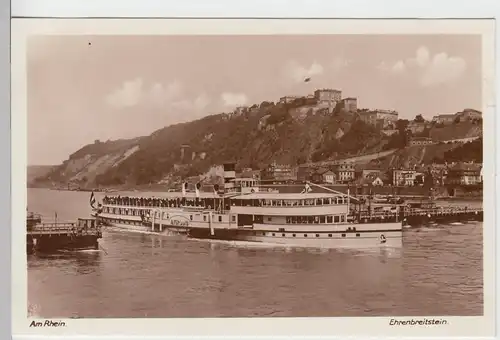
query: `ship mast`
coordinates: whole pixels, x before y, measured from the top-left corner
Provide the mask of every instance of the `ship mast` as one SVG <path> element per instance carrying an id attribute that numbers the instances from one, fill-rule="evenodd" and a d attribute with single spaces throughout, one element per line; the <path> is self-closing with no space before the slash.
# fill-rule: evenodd
<path id="1" fill-rule="evenodd" d="M 348 189 L 347 194 L 330 188 L 317 184 L 310 182 L 306 181 L 307 184 L 315 186 L 328 191 L 331 192 L 347 197 L 349 203 L 349 199 L 352 198 L 356 200 L 356 197 L 350 195 L 349 188 Z"/>

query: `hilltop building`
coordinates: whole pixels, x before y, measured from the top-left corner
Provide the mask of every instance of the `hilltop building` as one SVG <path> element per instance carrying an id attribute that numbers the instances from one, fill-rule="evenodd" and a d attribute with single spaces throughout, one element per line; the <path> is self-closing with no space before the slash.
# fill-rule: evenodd
<path id="1" fill-rule="evenodd" d="M 314 92 L 315 99 L 319 102 L 317 103 L 321 105 L 328 104 L 329 106 L 333 106 L 337 104 L 336 103 L 340 102 L 342 98 L 342 93 L 340 90 L 330 89 L 319 89 Z"/>
<path id="2" fill-rule="evenodd" d="M 280 98 L 279 103 L 286 104 L 290 103 L 299 98 L 301 98 L 298 96 L 284 96 Z"/>
<path id="3" fill-rule="evenodd" d="M 357 110 L 357 98 L 353 97 L 348 97 L 343 99 L 344 109 L 349 112 L 356 112 Z"/>
<path id="4" fill-rule="evenodd" d="M 443 124 L 445 125 L 452 124 L 455 118 L 455 114 L 441 114 L 433 117 L 432 121 L 436 123 Z"/>
<path id="5" fill-rule="evenodd" d="M 375 110 L 373 111 L 368 111 L 360 112 L 359 115 L 361 120 L 368 124 L 382 128 L 394 129 L 398 118 L 398 112 L 391 110 Z"/>
<path id="6" fill-rule="evenodd" d="M 482 119 L 482 113 L 479 111 L 472 109 L 466 109 L 461 112 L 456 113 L 455 115 L 455 119 L 458 118 L 460 122 L 472 121 L 473 120 Z"/>

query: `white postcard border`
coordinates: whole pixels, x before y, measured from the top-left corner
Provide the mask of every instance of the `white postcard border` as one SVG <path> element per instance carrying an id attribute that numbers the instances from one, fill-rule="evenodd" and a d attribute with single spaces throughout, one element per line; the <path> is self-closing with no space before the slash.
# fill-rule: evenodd
<path id="1" fill-rule="evenodd" d="M 495 146 L 495 97 L 494 22 L 486 20 L 431 20 L 424 23 L 420 20 L 323 20 L 299 19 L 295 20 L 251 19 L 206 19 L 202 20 L 188 19 L 157 20 L 139 19 L 128 20 L 82 19 L 13 19 L 12 25 L 12 212 L 12 332 L 17 335 L 82 335 L 193 336 L 239 336 L 243 335 L 262 336 L 394 336 L 492 336 L 495 329 L 495 247 L 496 233 L 494 228 L 496 220 L 494 187 L 496 179 L 494 150 Z M 68 327 L 58 328 L 29 328 L 31 319 L 27 319 L 27 274 L 25 229 L 27 196 L 26 185 L 27 148 L 26 67 L 25 37 L 32 34 L 121 35 L 152 34 L 243 34 L 347 34 L 480 34 L 483 38 L 482 54 L 483 58 L 484 182 L 484 288 L 484 317 L 443 317 L 449 325 L 427 327 L 389 326 L 390 317 L 334 318 L 240 318 L 196 319 L 192 318 L 156 319 L 64 319 Z"/>

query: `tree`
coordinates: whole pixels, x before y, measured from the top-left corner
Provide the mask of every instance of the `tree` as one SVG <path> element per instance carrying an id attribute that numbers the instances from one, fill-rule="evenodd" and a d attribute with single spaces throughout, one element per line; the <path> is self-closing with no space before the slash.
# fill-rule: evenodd
<path id="1" fill-rule="evenodd" d="M 274 103 L 272 102 L 264 101 L 260 104 L 260 108 L 264 108 L 272 106 L 274 106 Z"/>
<path id="2" fill-rule="evenodd" d="M 416 116 L 414 120 L 416 122 L 422 123 L 426 121 L 425 120 L 421 114 L 420 114 Z"/>
<path id="3" fill-rule="evenodd" d="M 430 169 L 431 168 L 429 168 L 424 177 L 424 183 L 423 183 L 426 188 L 432 188 L 434 185 L 434 177 Z"/>
<path id="4" fill-rule="evenodd" d="M 406 130 L 408 126 L 409 122 L 409 121 L 405 119 L 398 119 L 396 122 L 396 128 L 401 134 L 405 134 L 401 132 L 407 131 Z"/>

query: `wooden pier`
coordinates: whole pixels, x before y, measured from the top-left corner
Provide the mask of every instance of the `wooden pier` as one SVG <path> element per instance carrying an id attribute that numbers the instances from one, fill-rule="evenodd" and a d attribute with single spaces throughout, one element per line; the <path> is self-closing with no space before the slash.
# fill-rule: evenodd
<path id="1" fill-rule="evenodd" d="M 33 224 L 30 220 L 30 216 L 28 216 L 27 223 L 27 252 L 30 253 L 37 251 L 42 252 L 51 252 L 61 250 L 96 249 L 98 249 L 98 239 L 102 238 L 101 227 L 99 223 L 94 219 L 80 219 L 75 223 L 42 223 L 41 221 Z"/>
<path id="2" fill-rule="evenodd" d="M 409 225 L 415 226 L 432 223 L 439 223 L 439 224 L 456 222 L 477 221 L 483 221 L 483 209 L 475 208 L 471 209 L 466 207 L 462 208 L 458 207 L 436 207 L 438 208 L 419 210 L 411 210 L 405 213 L 405 217 Z"/>
<path id="3" fill-rule="evenodd" d="M 360 223 L 372 223 L 388 221 L 405 221 L 405 224 L 412 226 L 419 226 L 434 223 L 443 224 L 457 222 L 478 221 L 483 222 L 483 208 L 453 207 L 438 207 L 419 209 L 405 207 L 407 206 L 402 206 L 396 211 L 385 211 L 379 212 L 361 211 L 354 214 L 356 220 Z"/>

